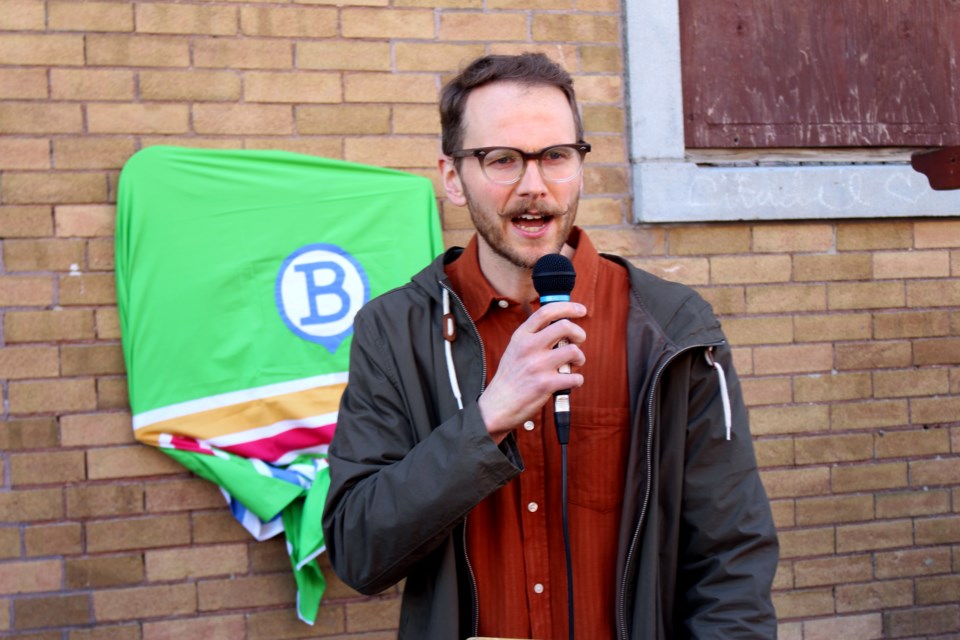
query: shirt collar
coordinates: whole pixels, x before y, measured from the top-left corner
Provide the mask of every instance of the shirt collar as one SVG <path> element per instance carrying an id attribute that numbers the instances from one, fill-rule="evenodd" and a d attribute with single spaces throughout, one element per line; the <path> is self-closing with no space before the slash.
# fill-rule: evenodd
<path id="1" fill-rule="evenodd" d="M 495 291 L 481 271 L 479 265 L 477 237 L 475 233 L 458 259 L 443 267 L 454 289 L 458 294 L 472 320 L 476 322 L 501 300 L 505 300 L 512 305 L 520 302 L 506 298 Z M 600 256 L 586 233 L 574 225 L 566 242 L 575 249 L 572 261 L 576 274 L 575 286 L 571 294 L 571 300 L 584 304 L 588 310 L 588 316 L 593 308 L 599 269 Z"/>

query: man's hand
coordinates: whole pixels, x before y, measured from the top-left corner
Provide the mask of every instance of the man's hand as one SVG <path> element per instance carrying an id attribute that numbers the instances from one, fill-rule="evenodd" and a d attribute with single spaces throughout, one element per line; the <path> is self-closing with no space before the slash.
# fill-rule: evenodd
<path id="1" fill-rule="evenodd" d="M 498 443 L 511 431 L 538 412 L 555 391 L 580 387 L 583 383 L 583 376 L 576 371 L 585 363 L 585 357 L 579 346 L 587 338 L 584 330 L 569 319 L 586 316 L 586 308 L 577 302 L 555 302 L 543 306 L 530 316 L 513 334 L 492 380 L 478 400 L 479 408 L 487 429 L 493 439 Z M 571 366 L 571 373 L 560 373 L 559 368 L 566 364 Z M 570 343 L 554 349 L 564 339 Z"/>

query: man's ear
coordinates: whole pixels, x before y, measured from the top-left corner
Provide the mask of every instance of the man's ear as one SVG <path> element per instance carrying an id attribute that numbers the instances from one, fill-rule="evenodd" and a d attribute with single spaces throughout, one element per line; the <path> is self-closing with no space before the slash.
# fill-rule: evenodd
<path id="1" fill-rule="evenodd" d="M 454 159 L 442 154 L 439 158 L 438 164 L 441 177 L 447 196 L 451 203 L 457 206 L 466 206 L 466 199 L 460 176 L 457 171 L 454 163 Z"/>

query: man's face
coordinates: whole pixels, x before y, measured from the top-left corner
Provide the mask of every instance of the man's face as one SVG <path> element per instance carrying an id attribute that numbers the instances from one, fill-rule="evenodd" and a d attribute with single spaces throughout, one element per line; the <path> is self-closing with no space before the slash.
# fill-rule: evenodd
<path id="1" fill-rule="evenodd" d="M 466 204 L 478 233 L 481 264 L 497 264 L 502 268 L 532 269 L 537 259 L 546 254 L 559 252 L 574 224 L 583 175 L 567 182 L 550 182 L 543 179 L 535 161 L 528 162 L 520 182 L 507 185 L 491 181 L 483 173 L 477 158 L 462 158 L 459 173 L 452 168 L 452 161 L 440 163 L 448 195 L 455 204 Z M 528 152 L 536 152 L 553 145 L 577 143 L 576 129 L 570 105 L 560 89 L 547 85 L 526 86 L 511 82 L 495 82 L 476 89 L 468 96 L 464 116 L 465 134 L 463 144 L 465 149 L 497 146 L 512 147 Z"/>

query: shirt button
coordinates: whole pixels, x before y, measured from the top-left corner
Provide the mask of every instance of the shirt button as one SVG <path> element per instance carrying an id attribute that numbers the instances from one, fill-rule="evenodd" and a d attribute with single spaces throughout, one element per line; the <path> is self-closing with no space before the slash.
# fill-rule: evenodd
<path id="1" fill-rule="evenodd" d="M 529 502 L 527 506 L 528 511 L 532 513 L 537 511 L 539 507 L 537 503 L 535 502 Z"/>
<path id="2" fill-rule="evenodd" d="M 530 431 L 534 430 L 535 426 L 534 422 L 529 420 L 525 422 L 524 421 L 523 427 L 525 430 Z"/>
<path id="3" fill-rule="evenodd" d="M 536 583 L 533 587 L 535 593 L 540 594 L 542 594 L 544 590 L 544 586 L 540 583 Z"/>
<path id="4" fill-rule="evenodd" d="M 497 303 L 500 308 L 506 308 L 509 306 L 509 302 L 504 299 L 500 299 Z"/>

